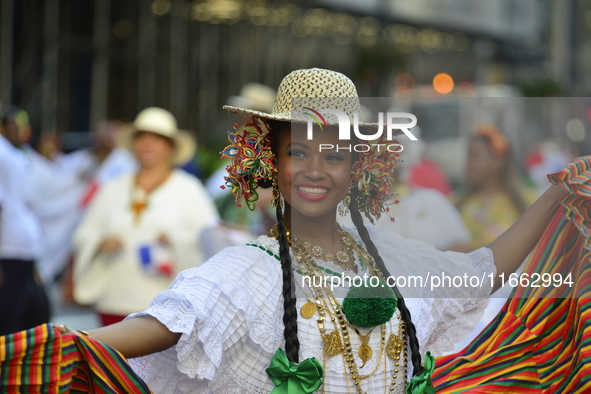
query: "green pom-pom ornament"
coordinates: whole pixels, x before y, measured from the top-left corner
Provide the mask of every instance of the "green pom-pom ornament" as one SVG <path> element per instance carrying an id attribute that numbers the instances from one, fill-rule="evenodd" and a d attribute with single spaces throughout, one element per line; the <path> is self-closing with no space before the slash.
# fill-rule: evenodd
<path id="1" fill-rule="evenodd" d="M 397 304 L 397 299 L 393 291 L 382 279 L 375 288 L 368 283 L 364 283 L 360 287 L 352 286 L 342 304 L 342 308 L 349 322 L 360 327 L 369 328 L 384 324 L 390 320 L 394 314 Z"/>

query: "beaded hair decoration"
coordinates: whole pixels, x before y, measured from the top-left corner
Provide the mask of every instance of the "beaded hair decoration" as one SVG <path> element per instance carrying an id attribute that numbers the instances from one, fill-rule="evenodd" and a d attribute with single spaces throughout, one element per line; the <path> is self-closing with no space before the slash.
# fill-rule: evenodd
<path id="1" fill-rule="evenodd" d="M 271 130 L 265 121 L 257 116 L 252 116 L 252 121 L 239 131 L 237 124 L 234 128 L 235 132 L 228 132 L 229 145 L 220 153 L 222 159 L 227 158 L 233 161 L 226 167 L 228 174 L 225 178 L 226 186 L 222 185 L 221 188 L 231 187 L 237 207 L 241 208 L 240 198 L 243 197 L 247 207 L 252 211 L 259 196 L 256 190 L 260 180 L 273 180 L 273 174 L 276 170 L 276 160 L 271 150 L 272 137 L 268 136 Z"/>
<path id="2" fill-rule="evenodd" d="M 271 150 L 272 139 L 269 135 L 272 131 L 264 120 L 257 116 L 253 116 L 248 124 L 241 131 L 236 124 L 233 132 L 228 132 L 229 145 L 220 153 L 222 158 L 228 158 L 233 161 L 227 167 L 228 176 L 225 177 L 226 185 L 220 188 L 231 187 L 235 198 L 235 204 L 241 209 L 240 199 L 243 197 L 248 208 L 253 211 L 259 196 L 256 191 L 260 180 L 272 180 L 276 169 L 277 162 Z M 377 144 L 373 144 L 368 151 L 359 153 L 359 160 L 353 165 L 350 188 L 358 188 L 357 203 L 360 211 L 374 224 L 374 219 L 379 219 L 383 213 L 388 214 L 387 202 L 397 195 L 391 192 L 393 181 L 391 174 L 393 170 L 401 161 L 399 152 L 391 152 L 386 149 L 386 144 L 381 142 Z"/>
<path id="3" fill-rule="evenodd" d="M 358 191 L 357 202 L 360 211 L 365 214 L 369 221 L 374 225 L 374 219 L 379 219 L 382 213 L 388 214 L 390 210 L 386 203 L 398 194 L 390 192 L 394 182 L 392 176 L 392 171 L 402 162 L 399 152 L 390 152 L 385 147 L 384 141 L 380 140 L 380 143 L 371 145 L 373 146 L 366 152 L 359 153 L 359 160 L 353 165 L 351 181 L 351 188 L 357 187 Z M 395 200 L 393 204 L 398 204 L 399 200 Z M 390 217 L 391 222 L 395 219 Z"/>

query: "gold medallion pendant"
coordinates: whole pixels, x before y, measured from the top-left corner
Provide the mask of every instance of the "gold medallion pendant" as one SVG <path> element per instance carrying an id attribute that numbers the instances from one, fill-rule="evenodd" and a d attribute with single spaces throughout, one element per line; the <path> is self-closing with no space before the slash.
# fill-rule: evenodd
<path id="1" fill-rule="evenodd" d="M 326 334 L 322 335 L 322 339 L 325 353 L 327 357 L 333 357 L 339 354 L 343 351 L 343 346 L 339 335 L 337 330 L 330 332 L 330 334 Z"/>
<path id="2" fill-rule="evenodd" d="M 363 368 L 367 362 L 371 359 L 373 355 L 373 351 L 369 344 L 370 336 L 373 331 L 373 327 L 372 329 L 368 334 L 364 335 L 358 334 L 360 339 L 362 343 L 358 349 L 358 355 L 362 362 L 361 368 Z"/>
<path id="3" fill-rule="evenodd" d="M 362 364 L 360 368 L 363 368 L 367 362 L 368 361 L 372 358 L 373 354 L 373 350 L 370 346 L 366 344 L 363 344 L 359 346 L 358 351 L 358 355 L 362 362 Z"/>
<path id="4" fill-rule="evenodd" d="M 391 333 L 387 342 L 386 348 L 386 352 L 392 359 L 396 359 L 396 357 L 399 357 L 404 346 L 404 342 L 397 336 L 395 334 Z"/>
<path id="5" fill-rule="evenodd" d="M 312 302 L 308 302 L 302 306 L 300 310 L 300 313 L 303 318 L 308 319 L 314 316 L 316 312 L 316 307 Z"/>

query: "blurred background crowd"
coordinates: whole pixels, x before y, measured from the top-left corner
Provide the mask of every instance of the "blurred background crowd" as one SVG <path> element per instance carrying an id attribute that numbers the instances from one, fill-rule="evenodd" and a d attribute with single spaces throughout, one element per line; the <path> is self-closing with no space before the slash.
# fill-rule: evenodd
<path id="1" fill-rule="evenodd" d="M 146 307 L 155 294 L 168 287 L 179 270 L 198 265 L 226 246 L 244 243 L 268 231 L 274 221 L 268 205 L 271 196 L 263 195 L 254 213 L 236 208 L 228 189 L 222 190 L 225 162 L 218 158 L 233 124 L 247 123 L 221 110 L 224 104 L 271 112 L 276 88 L 284 75 L 298 68 L 321 67 L 343 72 L 352 79 L 367 102 L 369 119 L 376 110 L 395 109 L 417 115 L 420 143 L 404 144 L 403 163 L 395 175 L 399 203 L 391 208 L 396 221 L 377 222 L 409 238 L 419 239 L 441 249 L 468 252 L 485 245 L 510 226 L 548 185 L 545 176 L 577 156 L 591 152 L 591 140 L 585 131 L 591 126 L 591 85 L 591 2 L 583 0 L 313 0 L 296 1 L 238 0 L 105 0 L 90 2 L 67 0 L 0 0 L 0 335 L 51 320 L 82 328 L 115 322 Z"/>

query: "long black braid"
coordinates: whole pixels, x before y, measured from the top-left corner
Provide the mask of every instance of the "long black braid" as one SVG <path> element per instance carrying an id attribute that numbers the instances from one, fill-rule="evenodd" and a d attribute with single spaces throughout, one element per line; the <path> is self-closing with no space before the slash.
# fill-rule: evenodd
<path id="1" fill-rule="evenodd" d="M 411 352 L 411 360 L 413 367 L 413 376 L 419 375 L 423 370 L 421 359 L 419 343 L 416 334 L 416 329 L 412 321 L 410 312 L 406 306 L 403 297 L 396 286 L 391 286 L 398 300 L 397 304 L 401 317 L 405 324 L 408 335 Z M 364 224 L 362 217 L 357 204 L 356 198 L 357 190 L 353 188 L 351 201 L 349 205 L 349 209 L 353 222 L 357 229 L 360 236 L 363 241 L 368 252 L 374 260 L 377 266 L 385 277 L 390 277 L 390 274 L 383 261 L 375 245 L 371 239 L 368 231 Z"/>
<path id="2" fill-rule="evenodd" d="M 276 214 L 278 225 L 278 238 L 283 279 L 283 284 L 282 289 L 284 301 L 284 313 L 283 320 L 284 324 L 285 350 L 287 356 L 289 360 L 295 363 L 299 363 L 299 348 L 300 346 L 297 334 L 298 333 L 297 318 L 296 299 L 292 293 L 292 289 L 295 287 L 291 266 L 290 246 L 288 240 L 281 207 L 276 207 Z"/>
<path id="3" fill-rule="evenodd" d="M 300 345 L 298 337 L 296 298 L 293 290 L 295 286 L 291 265 L 290 246 L 286 232 L 286 228 L 281 207 L 277 205 L 276 212 L 278 234 L 279 252 L 281 263 L 283 283 L 282 284 L 282 290 L 284 301 L 284 311 L 283 320 L 284 324 L 285 352 L 289 360 L 295 363 L 299 363 L 299 351 Z M 272 120 L 266 120 L 269 127 L 273 132 L 273 138 L 271 144 L 271 149 L 275 157 L 278 158 L 278 143 L 283 132 L 284 127 L 290 127 L 290 123 L 285 123 Z M 259 186 L 266 188 L 271 187 L 272 183 L 268 181 L 266 182 L 259 182 Z"/>

